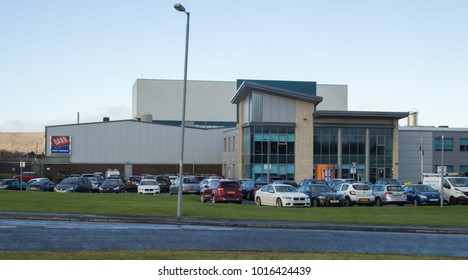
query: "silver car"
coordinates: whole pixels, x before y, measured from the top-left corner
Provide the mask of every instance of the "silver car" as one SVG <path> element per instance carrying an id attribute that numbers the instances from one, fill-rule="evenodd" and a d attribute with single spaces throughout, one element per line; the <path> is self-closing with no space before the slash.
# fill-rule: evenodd
<path id="1" fill-rule="evenodd" d="M 406 202 L 407 198 L 407 194 L 403 188 L 399 185 L 383 185 L 377 184 L 372 187 L 372 192 L 375 198 L 375 206 L 382 206 L 386 204 L 396 204 L 402 207 Z"/>
<path id="2" fill-rule="evenodd" d="M 182 192 L 184 194 L 195 194 L 199 195 L 200 193 L 200 183 L 196 176 L 185 176 L 183 177 Z M 179 184 L 180 180 L 179 176 L 175 181 L 173 185 L 171 185 L 169 192 L 170 195 L 178 194 Z"/>

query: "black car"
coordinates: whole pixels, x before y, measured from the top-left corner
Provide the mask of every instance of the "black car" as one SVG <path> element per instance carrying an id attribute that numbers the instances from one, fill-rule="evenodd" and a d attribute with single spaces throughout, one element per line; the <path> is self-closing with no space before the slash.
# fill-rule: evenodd
<path id="1" fill-rule="evenodd" d="M 50 192 L 54 191 L 54 189 L 56 185 L 54 182 L 48 179 L 46 180 L 42 180 L 31 183 L 28 187 L 27 185 L 26 190 L 29 191 L 46 191 L 44 192 L 50 191 Z"/>
<path id="2" fill-rule="evenodd" d="M 169 192 L 170 190 L 171 185 L 171 181 L 169 177 L 170 176 L 162 175 L 157 175 L 155 179 L 157 182 L 160 188 L 160 192 Z"/>
<path id="3" fill-rule="evenodd" d="M 141 180 L 142 180 L 141 176 L 130 176 L 127 181 L 126 184 L 125 188 L 127 192 L 137 192 L 138 186 L 139 185 Z"/>
<path id="4" fill-rule="evenodd" d="M 69 177 L 64 179 L 61 182 L 55 186 L 54 191 L 57 192 L 91 192 L 92 190 L 92 184 L 89 178 L 83 177 L 85 178 L 73 177 Z"/>
<path id="5" fill-rule="evenodd" d="M 250 200 L 254 201 L 255 193 L 256 191 L 265 185 L 267 184 L 262 182 L 248 181 L 244 181 L 241 186 L 243 199 Z"/>
<path id="6" fill-rule="evenodd" d="M 311 200 L 311 207 L 326 206 L 344 206 L 346 201 L 344 195 L 334 192 L 329 186 L 320 184 L 311 184 L 307 185 L 299 186 L 298 191 L 308 195 Z"/>
<path id="7" fill-rule="evenodd" d="M 102 193 L 120 193 L 124 191 L 125 189 L 124 185 L 121 180 L 122 179 L 106 179 L 99 188 L 99 192 Z"/>

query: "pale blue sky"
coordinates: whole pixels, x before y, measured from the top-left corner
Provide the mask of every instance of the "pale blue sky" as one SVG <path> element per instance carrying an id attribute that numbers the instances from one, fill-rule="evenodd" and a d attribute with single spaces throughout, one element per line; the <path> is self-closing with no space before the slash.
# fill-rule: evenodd
<path id="1" fill-rule="evenodd" d="M 349 110 L 406 111 L 418 108 L 420 125 L 448 125 L 452 127 L 468 127 L 468 115 L 465 102 L 468 91 L 468 0 L 415 0 L 361 1 L 330 0 L 246 1 L 185 0 L 181 2 L 191 14 L 188 79 L 193 80 L 233 81 L 239 78 L 315 81 L 321 84 L 348 84 Z M 157 0 L 82 0 L 78 1 L 58 0 L 1 0 L 0 5 L 0 131 L 44 131 L 44 126 L 74 123 L 78 111 L 82 122 L 101 121 L 103 116 L 109 116 L 111 120 L 131 118 L 131 88 L 136 78 L 159 79 L 183 79 L 184 51 L 186 16 L 172 8 L 177 1 Z"/>

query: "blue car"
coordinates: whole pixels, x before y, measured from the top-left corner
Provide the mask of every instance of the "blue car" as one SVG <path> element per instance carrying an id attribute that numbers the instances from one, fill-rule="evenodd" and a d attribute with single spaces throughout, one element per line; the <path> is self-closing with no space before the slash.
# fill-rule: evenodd
<path id="1" fill-rule="evenodd" d="M 432 188 L 431 186 L 422 184 L 413 184 L 405 187 L 407 194 L 407 202 L 411 203 L 415 206 L 426 205 L 440 205 L 440 193 Z"/>
<path id="2" fill-rule="evenodd" d="M 11 190 L 26 190 L 26 186 L 27 186 L 26 182 L 22 181 L 20 187 L 20 181 L 17 179 L 1 179 L 0 182 L 0 189 Z"/>

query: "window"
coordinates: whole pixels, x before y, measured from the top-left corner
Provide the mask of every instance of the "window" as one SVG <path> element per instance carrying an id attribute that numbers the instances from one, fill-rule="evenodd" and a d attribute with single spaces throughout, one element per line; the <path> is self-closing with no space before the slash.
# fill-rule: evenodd
<path id="1" fill-rule="evenodd" d="M 441 137 L 437 137 L 436 139 L 435 137 L 435 151 L 442 151 L 442 145 L 443 143 L 444 151 L 453 151 L 453 138 L 444 138 L 444 140 L 442 144 L 442 139 Z"/>
<path id="2" fill-rule="evenodd" d="M 232 143 L 232 151 L 233 151 L 237 150 L 234 148 L 236 147 L 235 140 L 235 136 L 233 136 Z"/>
<path id="3" fill-rule="evenodd" d="M 460 141 L 460 151 L 468 151 L 468 138 L 461 138 Z"/>
<path id="4" fill-rule="evenodd" d="M 227 150 L 227 140 L 228 139 L 224 138 L 224 152 L 228 151 Z"/>

